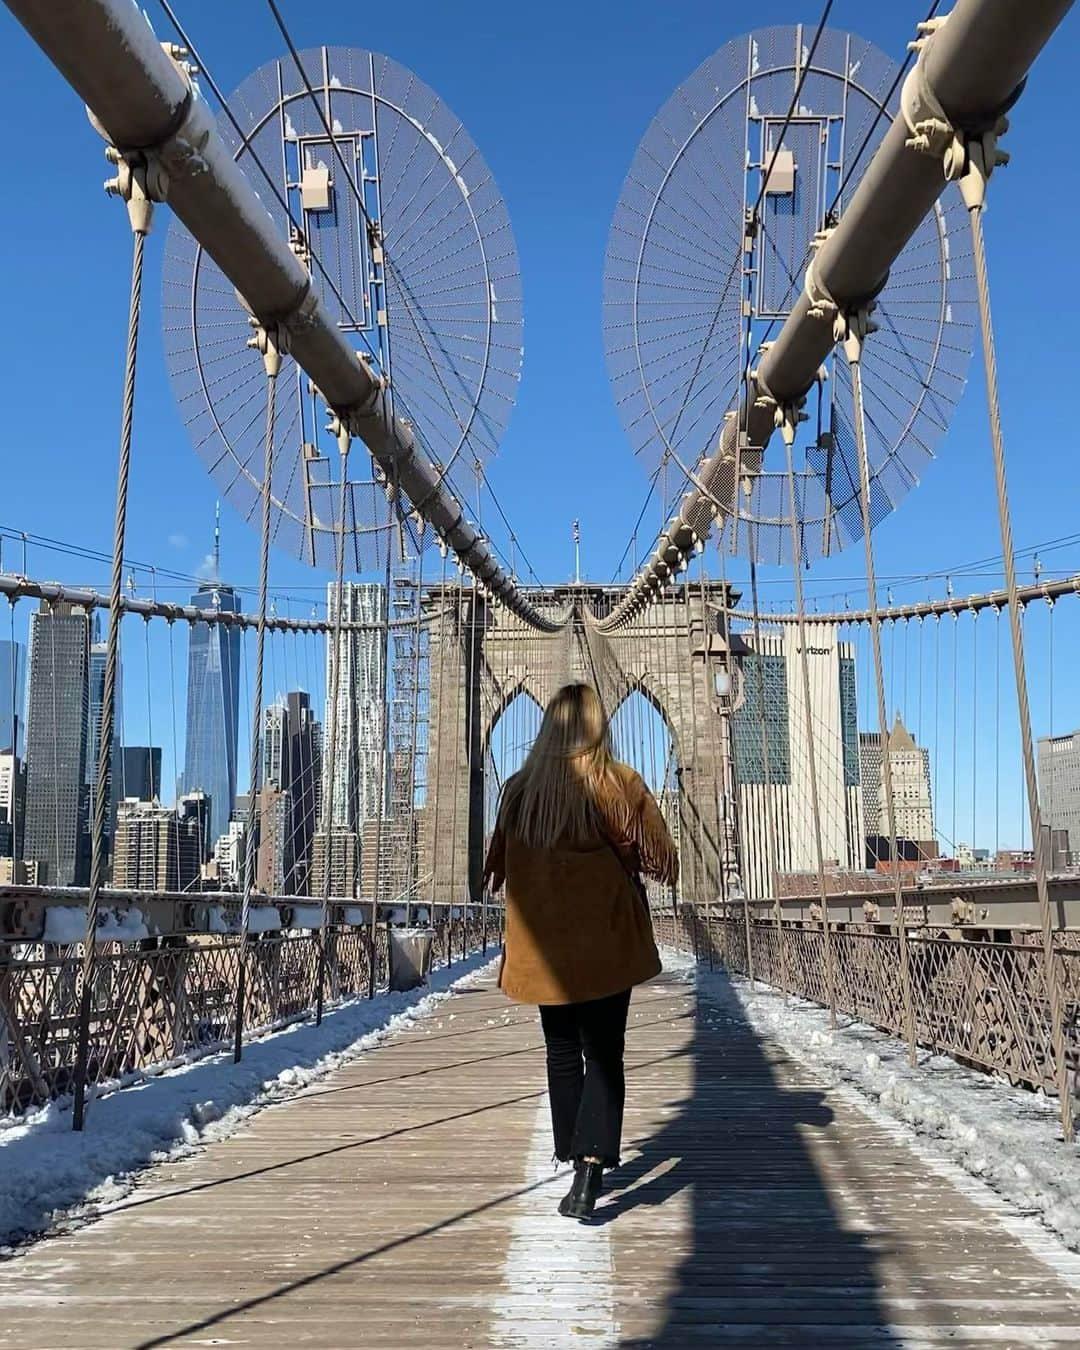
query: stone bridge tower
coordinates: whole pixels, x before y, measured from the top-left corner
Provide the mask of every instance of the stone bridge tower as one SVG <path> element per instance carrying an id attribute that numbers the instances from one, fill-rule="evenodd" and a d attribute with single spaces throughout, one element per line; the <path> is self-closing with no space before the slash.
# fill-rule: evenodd
<path id="1" fill-rule="evenodd" d="M 554 635 L 536 632 L 500 605 L 456 584 L 426 589 L 423 602 L 429 621 L 429 727 L 426 799 L 420 833 L 421 876 L 428 878 L 427 892 L 439 901 L 479 900 L 485 836 L 485 762 L 490 739 L 500 716 L 520 692 L 529 695 L 542 709 L 560 685 L 575 679 L 590 683 L 599 691 L 610 718 L 635 691 L 645 698 L 665 722 L 671 740 L 675 766 L 682 896 L 699 900 L 724 898 L 738 869 L 730 746 L 729 703 L 721 676 L 729 672 L 721 583 L 692 584 L 664 597 L 628 626 L 606 634 L 598 625 L 620 597 L 620 589 L 575 584 L 529 598 L 562 626 Z M 633 764 L 636 747 L 629 743 L 615 745 L 617 755 Z"/>

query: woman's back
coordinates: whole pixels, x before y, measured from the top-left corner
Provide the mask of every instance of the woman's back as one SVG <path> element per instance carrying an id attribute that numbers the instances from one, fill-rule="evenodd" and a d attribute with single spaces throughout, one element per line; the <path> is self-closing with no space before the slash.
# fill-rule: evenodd
<path id="1" fill-rule="evenodd" d="M 640 775 L 628 765 L 613 760 L 610 776 L 594 799 L 595 810 L 583 835 L 563 830 L 552 843 L 530 842 L 517 830 L 513 809 L 500 814 L 489 852 L 490 874 L 505 877 L 511 886 L 524 879 L 516 866 L 511 870 L 495 866 L 500 859 L 527 860 L 533 866 L 543 866 L 546 856 L 564 866 L 572 866 L 574 858 L 591 859 L 601 855 L 616 859 L 625 873 L 641 873 L 665 884 L 674 885 L 678 876 L 678 854 L 659 808 Z M 507 782 L 505 794 L 512 803 L 517 774 Z"/>
<path id="2" fill-rule="evenodd" d="M 501 988 L 517 1001 L 540 1004 L 577 1003 L 606 997 L 656 975 L 660 968 L 640 873 L 674 886 L 678 875 L 677 853 L 658 806 L 641 777 L 632 768 L 613 759 L 607 746 L 607 723 L 595 692 L 586 686 L 568 686 L 551 702 L 535 746 L 522 770 L 507 782 L 484 870 L 494 890 L 506 883 L 507 934 Z"/>
<path id="3" fill-rule="evenodd" d="M 520 1002 L 538 1004 L 544 1035 L 555 1157 L 575 1163 L 574 1184 L 558 1206 L 562 1216 L 590 1221 L 605 1169 L 619 1164 L 625 1091 L 624 1044 L 632 987 L 658 974 L 661 968 L 640 872 L 674 885 L 678 871 L 676 852 L 655 800 L 638 774 L 611 755 L 608 723 L 597 693 L 587 685 L 569 685 L 559 690 L 546 709 L 540 730 L 521 771 L 506 783 L 484 871 L 495 889 L 506 885 L 506 939 L 499 983 L 506 995 Z"/>

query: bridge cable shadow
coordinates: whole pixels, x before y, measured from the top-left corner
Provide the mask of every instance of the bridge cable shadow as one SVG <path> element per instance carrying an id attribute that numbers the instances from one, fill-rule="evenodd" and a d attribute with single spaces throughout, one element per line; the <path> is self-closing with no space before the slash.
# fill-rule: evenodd
<path id="1" fill-rule="evenodd" d="M 688 1090 L 662 1129 L 640 1143 L 612 1179 L 618 1189 L 600 1212 L 602 1223 L 610 1224 L 617 1272 L 621 1243 L 639 1245 L 665 1226 L 633 1211 L 670 1204 L 677 1196 L 686 1213 L 678 1260 L 656 1331 L 618 1340 L 623 1350 L 682 1350 L 691 1345 L 889 1346 L 902 1344 L 880 1303 L 880 1263 L 888 1248 L 874 1234 L 856 1230 L 839 1215 L 824 1168 L 838 1168 L 858 1187 L 858 1169 L 850 1167 L 822 1089 L 800 1085 L 800 1070 L 778 1076 L 774 1054 L 750 1026 L 725 975 L 711 974 L 709 993 L 700 995 L 685 1059 Z M 655 1105 L 664 1100 L 663 1073 L 632 1085 L 630 1093 L 648 1093 Z M 635 1028 L 631 1025 L 628 1044 L 632 1057 Z"/>

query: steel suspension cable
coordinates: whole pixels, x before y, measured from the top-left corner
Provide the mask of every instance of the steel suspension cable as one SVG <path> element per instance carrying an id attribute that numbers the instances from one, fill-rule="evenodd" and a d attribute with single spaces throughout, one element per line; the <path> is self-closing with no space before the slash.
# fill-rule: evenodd
<path id="1" fill-rule="evenodd" d="M 97 923 L 101 890 L 105 883 L 106 837 L 111 778 L 116 695 L 118 679 L 124 547 L 125 543 L 145 242 L 152 223 L 152 199 L 161 196 L 147 180 L 146 164 L 136 155 L 126 162 L 117 155 L 118 177 L 106 187 L 125 199 L 133 237 L 130 289 L 122 405 L 109 612 L 91 842 L 91 864 L 79 1005 L 72 1128 L 81 1132 L 85 1119 L 91 1009 L 95 988 L 94 972 Z M 55 688 L 55 661 L 52 680 Z"/>
<path id="2" fill-rule="evenodd" d="M 387 505 L 386 556 L 383 583 L 383 617 L 380 635 L 379 715 L 380 719 L 375 781 L 377 791 L 374 850 L 375 854 L 374 867 L 367 870 L 372 890 L 369 935 L 368 999 L 374 998 L 377 986 L 378 923 L 380 904 L 384 891 L 384 873 L 383 850 L 385 839 L 384 824 L 388 801 L 389 777 L 394 770 L 388 753 L 391 730 L 389 705 L 390 615 L 394 537 L 393 522 L 399 510 L 398 484 L 396 478 L 391 485 Z M 366 840 L 361 836 L 360 851 L 360 876 L 364 875 L 364 853 Z M 387 928 L 387 960 L 389 985 L 390 939 Z M 364 891 L 361 879 L 361 897 Z"/>
<path id="3" fill-rule="evenodd" d="M 778 880 L 780 869 L 780 859 L 776 825 L 768 731 L 765 717 L 766 695 L 764 672 L 765 655 L 762 644 L 756 558 L 758 522 L 751 522 L 754 535 L 750 558 L 750 573 L 753 615 L 753 637 L 757 683 L 757 691 L 764 786 L 763 790 L 766 824 L 766 878 L 769 889 L 773 892 L 775 925 L 779 954 L 782 987 L 786 993 L 790 991 Z"/>
<path id="4" fill-rule="evenodd" d="M 802 691 L 803 695 L 814 843 L 821 913 L 826 989 L 831 1025 L 836 1026 L 836 1000 L 834 958 L 832 947 L 821 825 L 820 800 L 818 786 L 816 744 L 808 663 L 805 610 L 802 577 L 802 545 L 799 531 L 793 453 L 796 411 L 789 408 L 783 412 L 782 432 L 786 451 L 790 520 Z"/>
<path id="5" fill-rule="evenodd" d="M 336 783 L 338 768 L 338 736 L 343 614 L 345 603 L 344 582 L 348 493 L 348 460 L 351 443 L 351 435 L 335 417 L 329 423 L 337 439 L 341 469 L 339 489 L 339 525 L 335 577 L 336 600 L 333 621 L 332 653 L 330 663 L 330 708 L 328 733 L 323 755 L 324 793 L 323 812 L 324 857 L 317 948 L 315 1000 L 316 1004 L 316 1026 L 322 1022 L 327 959 L 327 935 L 335 836 Z M 348 790 L 348 765 L 343 754 L 346 801 Z M 347 833 L 343 830 L 341 839 L 344 845 Z"/>
<path id="6" fill-rule="evenodd" d="M 266 378 L 266 413 L 261 513 L 258 616 L 252 702 L 251 740 L 250 744 L 248 829 L 245 844 L 244 875 L 242 895 L 233 1054 L 235 1063 L 241 1060 L 246 1004 L 246 970 L 248 954 L 251 896 L 255 881 L 257 851 L 263 824 L 260 797 L 260 759 L 269 559 L 272 515 L 272 488 L 277 382 L 281 367 L 284 336 L 280 331 L 259 327 L 255 340 L 262 355 Z"/>
<path id="7" fill-rule="evenodd" d="M 859 468 L 860 502 L 870 619 L 869 623 L 875 680 L 876 702 L 882 757 L 882 774 L 893 886 L 894 920 L 898 934 L 903 1027 L 910 1063 L 913 1067 L 918 1059 L 909 948 L 897 833 L 893 770 L 882 658 L 871 512 L 871 481 L 866 436 L 861 360 L 864 340 L 869 329 L 866 310 L 846 316 L 848 329 L 843 348 L 848 359 L 853 396 L 854 426 Z"/>
<path id="8" fill-rule="evenodd" d="M 1018 598 L 1011 514 L 1001 422 L 996 357 L 982 214 L 985 203 L 986 182 L 996 157 L 991 137 L 968 145 L 968 170 L 960 186 L 969 214 L 978 300 L 995 483 L 1009 613 L 1018 714 L 1040 917 L 1045 981 L 1062 1127 L 1066 1142 L 1074 1138 L 1071 1092 L 1065 1040 L 1062 977 L 1055 955 L 1053 918 L 1049 900 L 1046 843 L 1042 828 L 1025 661 L 1022 619 Z"/>
<path id="9" fill-rule="evenodd" d="M 447 642 L 447 566 L 448 550 L 444 541 L 440 540 L 438 544 L 442 560 L 439 592 L 437 629 L 439 644 L 439 654 L 437 674 L 437 701 L 428 700 L 435 714 L 438 739 L 433 775 L 430 760 L 430 723 L 429 728 L 429 758 L 428 777 L 433 780 L 434 801 L 428 805 L 432 815 L 431 844 L 431 888 L 430 892 L 431 922 L 434 927 L 436 915 L 436 880 L 439 869 L 439 835 L 441 792 L 446 731 L 444 670 Z M 431 679 L 431 661 L 429 644 L 429 684 Z"/>

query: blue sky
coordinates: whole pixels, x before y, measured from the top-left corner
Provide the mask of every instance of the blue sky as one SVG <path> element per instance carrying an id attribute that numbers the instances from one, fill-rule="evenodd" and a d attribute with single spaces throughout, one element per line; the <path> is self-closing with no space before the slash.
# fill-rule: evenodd
<path id="1" fill-rule="evenodd" d="M 519 402 L 491 476 L 531 562 L 546 580 L 562 580 L 572 571 L 571 519 L 581 519 L 583 572 L 609 579 L 646 493 L 646 474 L 631 454 L 608 388 L 601 335 L 601 280 L 610 218 L 637 142 L 665 98 L 715 49 L 750 26 L 817 21 L 819 6 L 767 0 L 742 10 L 701 1 L 512 5 L 492 0 L 365 7 L 326 0 L 283 6 L 296 43 L 362 45 L 388 54 L 418 72 L 463 120 L 491 167 L 509 208 L 521 262 L 525 310 L 525 362 Z M 78 101 L 6 11 L 0 11 L 0 116 L 9 128 L 33 122 L 33 135 L 9 166 L 9 209 L 0 221 L 7 270 L 4 345 L 9 395 L 0 441 L 4 464 L 0 524 L 105 550 L 111 535 L 129 238 L 121 207 L 100 191 L 108 167 Z M 1075 185 L 1061 164 L 1062 130 L 1070 124 L 1080 17 L 1074 12 L 1060 28 L 1013 116 L 1012 165 L 993 181 L 987 225 L 1018 546 L 1076 533 L 1073 300 L 1076 282 Z M 152 239 L 129 525 L 129 556 L 191 573 L 208 548 L 215 491 L 190 445 L 167 384 L 156 312 L 164 215 Z M 982 386 L 977 362 L 951 429 L 923 483 L 875 533 L 879 572 L 886 577 L 942 571 L 999 553 Z M 230 91 L 254 68 L 283 51 L 268 9 L 258 0 L 180 0 L 177 7 L 220 86 Z M 837 0 L 830 25 L 860 32 L 898 60 L 926 5 L 902 0 L 875 6 Z M 223 510 L 225 572 L 240 585 L 254 584 L 258 542 L 226 503 Z M 813 570 L 806 579 L 810 595 L 860 589 L 861 553 L 855 548 Z M 104 585 L 106 567 L 30 551 L 32 573 Z M 1060 614 L 1055 729 L 1080 719 L 1071 701 L 1069 623 Z M 321 592 L 327 578 L 278 557 L 273 560 L 274 585 L 296 597 Z M 1080 545 L 1043 555 L 1047 571 L 1080 570 Z M 894 586 L 898 598 L 941 592 L 942 580 Z M 763 592 L 786 601 L 790 579 L 766 572 Z M 974 591 L 996 583 L 992 564 L 956 588 Z M 1046 661 L 1034 655 L 1035 690 L 1048 684 Z M 153 2 L 147 9 L 163 37 L 168 24 Z"/>

